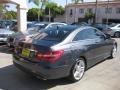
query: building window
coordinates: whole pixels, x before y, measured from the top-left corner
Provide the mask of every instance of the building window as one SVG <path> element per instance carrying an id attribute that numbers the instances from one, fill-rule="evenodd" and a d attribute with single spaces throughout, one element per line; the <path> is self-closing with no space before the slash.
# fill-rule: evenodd
<path id="1" fill-rule="evenodd" d="M 112 8 L 105 8 L 105 13 L 112 13 Z"/>
<path id="2" fill-rule="evenodd" d="M 92 8 L 88 8 L 87 10 L 89 13 L 93 13 L 93 9 Z"/>
<path id="3" fill-rule="evenodd" d="M 84 9 L 79 9 L 79 13 L 84 13 Z"/>
<path id="4" fill-rule="evenodd" d="M 73 10 L 71 8 L 70 10 L 70 16 L 74 15 L 73 14 Z"/>
<path id="5" fill-rule="evenodd" d="M 116 8 L 116 13 L 119 14 L 120 14 L 120 8 Z"/>

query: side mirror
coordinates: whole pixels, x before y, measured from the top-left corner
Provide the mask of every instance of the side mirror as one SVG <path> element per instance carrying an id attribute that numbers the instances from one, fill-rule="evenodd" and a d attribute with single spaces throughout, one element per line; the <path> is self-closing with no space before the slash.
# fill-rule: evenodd
<path id="1" fill-rule="evenodd" d="M 110 39 L 112 37 L 108 34 L 106 34 L 106 39 Z"/>

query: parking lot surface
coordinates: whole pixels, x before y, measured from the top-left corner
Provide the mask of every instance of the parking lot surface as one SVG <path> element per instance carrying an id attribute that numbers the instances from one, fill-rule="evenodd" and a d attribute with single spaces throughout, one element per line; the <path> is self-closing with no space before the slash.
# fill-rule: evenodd
<path id="1" fill-rule="evenodd" d="M 12 55 L 10 49 L 9 49 L 4 45 L 0 45 L 0 90 L 64 90 L 62 89 L 67 90 L 120 90 L 120 39 L 116 39 L 116 40 L 118 43 L 118 50 L 117 57 L 113 59 L 107 59 L 101 63 L 95 66 L 87 71 L 86 72 L 84 76 L 80 81 L 76 83 L 72 83 L 66 79 L 49 80 L 45 81 L 38 79 L 32 76 L 26 74 L 21 71 L 14 66 L 12 62 Z"/>

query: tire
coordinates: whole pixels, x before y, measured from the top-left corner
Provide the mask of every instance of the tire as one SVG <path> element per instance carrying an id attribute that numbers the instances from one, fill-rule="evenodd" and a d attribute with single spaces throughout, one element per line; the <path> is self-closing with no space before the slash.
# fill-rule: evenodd
<path id="1" fill-rule="evenodd" d="M 119 38 L 120 36 L 120 32 L 115 32 L 114 36 L 117 38 Z"/>
<path id="2" fill-rule="evenodd" d="M 85 72 L 85 66 L 86 68 L 85 62 L 83 58 L 78 58 L 80 59 L 77 59 L 71 70 L 70 75 L 68 78 L 69 78 L 69 80 L 73 81 L 71 82 L 76 82 L 82 79 L 83 76 Z"/>
<path id="3" fill-rule="evenodd" d="M 117 51 L 117 45 L 114 45 L 112 50 L 111 53 L 110 57 L 111 59 L 116 57 Z"/>

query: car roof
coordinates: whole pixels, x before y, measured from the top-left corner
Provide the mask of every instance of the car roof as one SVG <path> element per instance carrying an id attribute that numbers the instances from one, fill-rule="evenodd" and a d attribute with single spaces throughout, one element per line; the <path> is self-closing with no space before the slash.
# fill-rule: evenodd
<path id="1" fill-rule="evenodd" d="M 38 22 L 40 23 L 36 23 L 36 25 L 48 24 L 65 24 L 67 23 L 55 22 Z"/>
<path id="2" fill-rule="evenodd" d="M 79 27 L 81 26 L 71 25 L 65 25 L 61 26 L 59 28 L 59 26 L 56 28 L 52 27 L 54 28 L 43 29 L 46 30 L 58 30 L 56 29 L 61 30 L 68 30 L 76 32 L 81 31 L 85 29 L 93 28 L 95 27 L 89 26 L 83 26 Z"/>
<path id="3" fill-rule="evenodd" d="M 44 29 L 47 30 L 72 30 L 70 31 L 74 30 L 78 28 L 78 26 L 68 25 L 64 25 L 62 26 L 58 26 L 57 28 L 53 28 L 55 27 Z"/>

